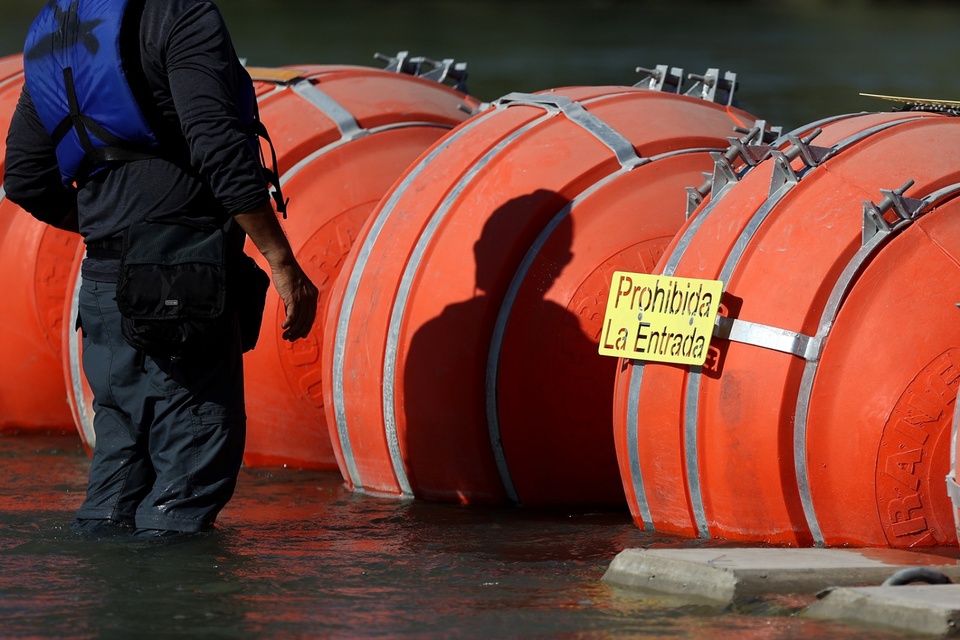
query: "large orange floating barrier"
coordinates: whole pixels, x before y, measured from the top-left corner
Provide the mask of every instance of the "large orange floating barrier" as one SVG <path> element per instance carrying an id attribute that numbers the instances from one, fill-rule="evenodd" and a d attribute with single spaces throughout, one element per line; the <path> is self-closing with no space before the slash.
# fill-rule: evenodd
<path id="1" fill-rule="evenodd" d="M 260 343 L 245 358 L 248 429 L 245 463 L 251 466 L 288 464 L 308 468 L 337 468 L 325 417 L 321 375 L 323 320 L 330 289 L 366 218 L 397 178 L 429 145 L 474 113 L 480 102 L 442 83 L 404 73 L 362 67 L 318 66 L 301 68 L 298 77 L 280 83 L 261 77 L 270 89 L 259 96 L 261 117 L 271 132 L 283 173 L 280 179 L 291 202 L 290 217 L 282 223 L 298 259 L 321 293 L 317 323 L 309 337 L 292 344 L 282 340 L 279 326 L 286 313 L 281 300 L 272 287 L 268 294 Z M 252 244 L 247 251 L 267 267 Z"/>
<path id="2" fill-rule="evenodd" d="M 614 418 L 618 458 L 634 522 L 644 529 L 684 536 L 794 545 L 915 546 L 957 543 L 944 478 L 949 468 L 950 418 L 960 382 L 960 326 L 954 304 L 960 300 L 960 228 L 956 223 L 960 186 L 960 120 L 922 111 L 836 117 L 804 128 L 771 145 L 770 157 L 744 173 L 718 169 L 712 195 L 677 235 L 657 268 L 661 274 L 723 281 L 722 312 L 703 368 L 631 361 L 618 372 Z"/>
<path id="3" fill-rule="evenodd" d="M 0 317 L 5 318 L 0 330 L 0 359 L 5 363 L 0 373 L 0 432 L 55 431 L 73 429 L 61 367 L 62 304 L 66 294 L 71 261 L 80 239 L 76 234 L 56 230 L 34 219 L 6 198 L 0 185 L 0 273 L 4 274 L 4 294 L 0 298 Z M 23 85 L 22 56 L 0 57 L 0 174 L 2 174 L 4 146 L 9 124 Z"/>
<path id="4" fill-rule="evenodd" d="M 464 66 L 449 60 L 436 63 L 400 53 L 387 70 L 343 65 L 308 65 L 275 69 L 251 68 L 262 120 L 270 132 L 280 168 L 284 195 L 290 199 L 290 217 L 281 222 L 300 263 L 321 292 L 319 319 L 310 336 L 293 344 L 282 340 L 279 326 L 286 312 L 273 287 L 268 292 L 263 326 L 257 347 L 244 357 L 247 419 L 247 441 L 244 460 L 248 466 L 291 466 L 320 469 L 336 469 L 324 413 L 320 365 L 323 310 L 331 286 L 366 217 L 400 174 L 430 145 L 476 110 L 480 102 L 442 81 L 464 79 Z M 66 353 L 74 359 L 64 365 L 72 375 L 71 394 L 81 433 L 89 447 L 93 433 L 90 397 L 79 367 L 80 350 L 76 347 Z M 246 250 L 269 272 L 269 268 L 250 241 Z"/>
<path id="5" fill-rule="evenodd" d="M 575 87 L 533 94 L 510 94 L 439 141 L 400 179 L 371 216 L 333 291 L 325 323 L 324 384 L 331 433 L 343 476 L 355 490 L 463 503 L 624 504 L 611 430 L 611 400 L 616 362 L 596 356 L 608 274 L 621 263 L 648 270 L 684 220 L 686 188 L 712 166 L 710 151 L 723 151 L 737 126 L 753 127 L 754 117 L 731 106 L 649 88 L 672 76 L 662 67 L 641 87 Z"/>

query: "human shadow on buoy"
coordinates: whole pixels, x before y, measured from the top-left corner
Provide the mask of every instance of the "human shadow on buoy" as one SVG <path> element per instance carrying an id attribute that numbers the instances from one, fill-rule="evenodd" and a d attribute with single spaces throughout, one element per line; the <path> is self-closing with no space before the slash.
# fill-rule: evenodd
<path id="1" fill-rule="evenodd" d="M 612 401 L 608 398 L 596 406 L 582 407 L 585 398 L 568 397 L 548 382 L 555 372 L 520 358 L 539 372 L 520 381 L 522 401 L 500 408 L 492 385 L 499 385 L 503 372 L 496 368 L 498 350 L 529 350 L 531 359 L 545 352 L 574 361 L 598 357 L 597 347 L 583 332 L 576 316 L 562 306 L 544 297 L 572 257 L 573 222 L 568 214 L 570 201 L 553 191 L 541 190 L 509 200 L 474 224 L 476 240 L 471 244 L 475 267 L 471 298 L 446 303 L 439 315 L 421 324 L 411 339 L 406 354 L 397 353 L 402 370 L 403 394 L 396 404 L 406 423 L 398 430 L 405 468 L 415 497 L 474 504 L 510 502 L 562 505 L 569 500 L 564 487 L 580 482 L 582 462 L 593 466 L 594 460 L 576 461 L 580 438 L 594 436 L 576 432 L 576 420 L 570 420 L 570 411 L 589 411 L 606 427 L 610 453 L 602 463 L 620 486 L 612 437 Z M 452 265 L 448 272 L 430 274 L 437 296 L 471 294 L 466 254 L 462 265 Z M 537 303 L 523 306 L 524 319 L 519 329 L 512 331 L 516 310 L 509 306 L 519 290 Z M 550 484 L 549 496 L 538 487 L 525 496 L 526 486 Z M 477 211 L 462 209 L 456 212 L 468 217 Z M 609 386 L 612 390 L 614 370 L 610 362 Z M 496 411 L 492 428 L 488 411 Z M 511 286 L 520 269 L 523 277 Z"/>

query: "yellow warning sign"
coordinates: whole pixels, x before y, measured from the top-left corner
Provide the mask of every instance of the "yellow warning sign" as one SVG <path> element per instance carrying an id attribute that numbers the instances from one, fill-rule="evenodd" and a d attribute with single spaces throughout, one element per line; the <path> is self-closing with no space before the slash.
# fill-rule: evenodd
<path id="1" fill-rule="evenodd" d="M 722 282 L 716 281 L 617 271 L 613 274 L 599 347 L 600 355 L 700 366 L 705 361 L 723 289 Z"/>

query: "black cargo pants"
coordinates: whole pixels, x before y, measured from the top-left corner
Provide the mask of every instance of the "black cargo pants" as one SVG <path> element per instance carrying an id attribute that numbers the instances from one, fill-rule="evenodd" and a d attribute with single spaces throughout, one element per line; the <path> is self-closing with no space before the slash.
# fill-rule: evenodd
<path id="1" fill-rule="evenodd" d="M 115 284 L 83 280 L 79 294 L 79 319 L 83 332 L 83 368 L 94 397 L 94 430 L 96 439 L 86 498 L 76 515 L 79 521 L 107 520 L 141 529 L 195 532 L 210 526 L 233 495 L 242 460 L 245 432 L 242 359 L 238 332 L 229 350 L 173 363 L 166 359 L 142 358 L 121 336 Z"/>

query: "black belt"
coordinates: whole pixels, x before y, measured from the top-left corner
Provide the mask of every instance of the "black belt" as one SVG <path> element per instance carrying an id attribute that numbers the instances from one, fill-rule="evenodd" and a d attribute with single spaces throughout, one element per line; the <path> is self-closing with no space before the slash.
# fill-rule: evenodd
<path id="1" fill-rule="evenodd" d="M 123 247 L 123 238 L 109 238 L 93 242 L 87 244 L 86 251 L 87 257 L 97 259 L 120 259 Z"/>

